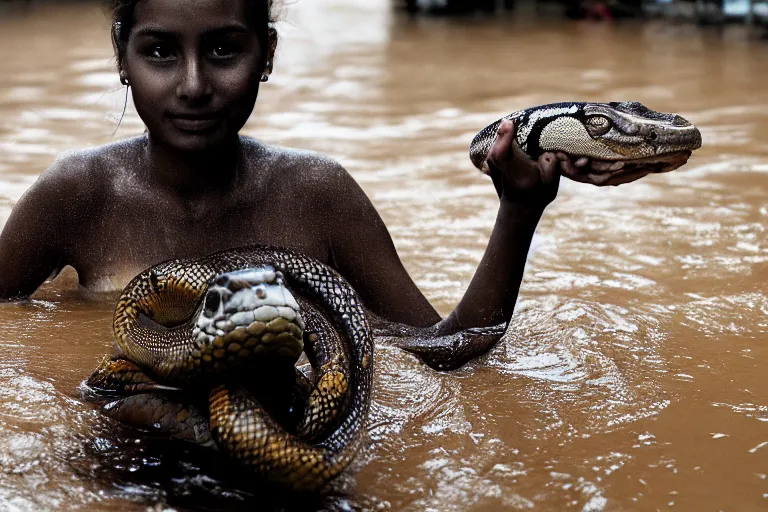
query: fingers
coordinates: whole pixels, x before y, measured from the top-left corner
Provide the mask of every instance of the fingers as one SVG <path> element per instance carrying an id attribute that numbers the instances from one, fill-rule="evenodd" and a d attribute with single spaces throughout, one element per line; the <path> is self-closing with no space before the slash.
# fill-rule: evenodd
<path id="1" fill-rule="evenodd" d="M 552 153 L 546 153 L 540 156 L 537 161 L 532 160 L 517 144 L 515 136 L 515 126 L 513 122 L 508 120 L 503 120 L 498 126 L 496 139 L 488 154 L 486 164 L 499 196 L 522 198 L 527 202 L 546 205 L 553 200 L 556 194 L 560 177 L 557 157 Z"/>
<path id="2" fill-rule="evenodd" d="M 598 186 L 603 186 L 608 185 L 611 178 L 611 174 L 600 174 L 590 173 L 582 175 L 582 182 L 587 183 Z"/>
<path id="3" fill-rule="evenodd" d="M 610 173 L 621 170 L 624 166 L 624 162 L 618 161 L 608 161 L 592 159 L 586 156 L 582 156 L 577 158 L 562 152 L 556 152 L 557 159 L 561 162 L 568 162 L 565 165 L 569 170 L 574 168 L 583 170 L 580 172 L 589 172 L 590 169 L 595 174 L 606 173 Z"/>
<path id="4" fill-rule="evenodd" d="M 591 184 L 601 186 L 607 183 L 611 176 L 611 173 L 600 173 L 590 172 L 592 166 L 586 167 L 590 160 L 586 157 L 581 157 L 574 162 L 566 155 L 562 153 L 557 154 L 561 172 L 567 177 L 578 182 Z"/>
<path id="5" fill-rule="evenodd" d="M 562 152 L 557 152 L 556 155 L 563 173 L 566 176 L 577 181 L 584 181 L 579 178 L 585 174 L 591 174 L 589 171 L 588 164 L 596 162 L 591 160 L 587 157 L 579 157 L 574 161 L 570 155 Z M 595 170 L 593 166 L 592 168 L 593 172 Z"/>
<path id="6" fill-rule="evenodd" d="M 570 159 L 559 159 L 559 162 L 561 170 L 565 176 L 576 181 L 583 181 L 582 177 L 584 174 L 572 163 Z"/>
<path id="7" fill-rule="evenodd" d="M 500 123 L 497 132 L 500 137 L 509 134 L 514 135 L 514 124 L 511 120 L 505 119 Z"/>
<path id="8" fill-rule="evenodd" d="M 497 131 L 497 138 L 488 154 L 487 159 L 496 162 L 500 162 L 506 160 L 514 141 L 514 124 L 508 120 L 503 120 Z"/>
<path id="9" fill-rule="evenodd" d="M 560 171 L 558 168 L 558 162 L 562 163 L 557 155 L 552 153 L 543 153 L 539 158 L 538 162 L 541 169 L 541 182 L 548 185 L 555 182 L 559 177 Z"/>
<path id="10" fill-rule="evenodd" d="M 575 181 L 600 186 L 614 186 L 635 181 L 647 175 L 650 171 L 638 169 L 624 170 L 624 162 L 618 161 L 608 161 L 594 160 L 584 156 L 572 160 L 573 157 L 561 152 L 555 153 L 561 174 Z"/>
<path id="11" fill-rule="evenodd" d="M 619 161 L 614 162 L 608 161 L 592 160 L 591 165 L 592 169 L 597 172 L 610 172 L 617 171 L 623 168 L 624 164 L 623 162 Z"/>
<path id="12" fill-rule="evenodd" d="M 635 181 L 648 175 L 651 171 L 637 170 L 631 171 L 621 171 L 610 174 L 602 186 L 617 186 L 625 183 L 629 183 Z"/>
<path id="13" fill-rule="evenodd" d="M 626 183 L 630 183 L 650 174 L 650 171 L 638 170 L 626 171 L 622 170 L 606 173 L 595 173 L 573 172 L 575 170 L 572 166 L 569 171 L 566 171 L 561 161 L 561 167 L 565 175 L 572 180 L 597 186 L 617 186 Z"/>
<path id="14" fill-rule="evenodd" d="M 502 170 L 530 167 L 533 165 L 530 158 L 519 146 L 516 142 L 515 135 L 515 127 L 513 122 L 509 120 L 503 120 L 497 130 L 497 137 L 488 154 L 487 161 L 492 167 Z"/>

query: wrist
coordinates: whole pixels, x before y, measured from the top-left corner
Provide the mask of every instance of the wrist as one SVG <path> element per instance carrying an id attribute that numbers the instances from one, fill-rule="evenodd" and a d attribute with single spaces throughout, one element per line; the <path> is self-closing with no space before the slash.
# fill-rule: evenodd
<path id="1" fill-rule="evenodd" d="M 505 190 L 500 197 L 500 208 L 516 215 L 524 215 L 540 217 L 546 208 L 554 198 L 542 197 L 541 193 L 537 191 L 513 190 L 514 191 Z"/>
<path id="2" fill-rule="evenodd" d="M 496 228 L 505 233 L 504 237 L 511 237 L 516 239 L 520 233 L 528 233 L 531 237 L 543 215 L 545 209 L 547 205 L 542 203 L 518 200 L 514 198 L 501 197 L 499 208 L 496 217 Z"/>

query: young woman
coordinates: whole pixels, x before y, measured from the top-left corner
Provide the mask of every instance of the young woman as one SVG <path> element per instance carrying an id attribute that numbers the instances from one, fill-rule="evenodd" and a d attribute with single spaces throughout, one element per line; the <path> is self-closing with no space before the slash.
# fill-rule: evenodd
<path id="1" fill-rule="evenodd" d="M 77 270 L 81 284 L 93 290 L 119 290 L 138 272 L 165 259 L 196 257 L 227 248 L 259 243 L 296 249 L 335 268 L 352 283 L 370 310 L 387 320 L 449 334 L 468 328 L 508 323 L 515 304 L 532 235 L 545 208 L 556 196 L 561 171 L 574 171 L 570 163 L 547 153 L 534 163 L 513 142 L 513 125 L 506 122 L 488 159 L 500 201 L 497 220 L 485 254 L 462 300 L 448 318 L 442 320 L 405 271 L 387 230 L 370 201 L 346 171 L 330 158 L 312 153 L 273 147 L 237 134 L 251 114 L 261 84 L 271 73 L 277 39 L 272 17 L 272 0 L 115 0 L 113 4 L 113 39 L 121 82 L 130 87 L 137 112 L 147 127 L 146 135 L 63 156 L 47 169 L 16 205 L 0 237 L 0 298 L 26 298 L 47 278 L 69 264 Z"/>

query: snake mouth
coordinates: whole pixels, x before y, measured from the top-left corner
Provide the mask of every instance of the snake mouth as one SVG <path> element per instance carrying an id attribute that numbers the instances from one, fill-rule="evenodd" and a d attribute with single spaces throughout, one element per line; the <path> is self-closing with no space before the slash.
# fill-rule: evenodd
<path id="1" fill-rule="evenodd" d="M 215 370 L 227 370 L 246 366 L 252 367 L 254 362 L 265 365 L 293 365 L 302 353 L 304 323 L 298 303 L 289 290 L 285 287 L 283 275 L 271 267 L 266 266 L 221 274 L 215 278 L 206 293 L 193 333 L 196 345 L 189 362 L 190 368 L 205 367 Z"/>

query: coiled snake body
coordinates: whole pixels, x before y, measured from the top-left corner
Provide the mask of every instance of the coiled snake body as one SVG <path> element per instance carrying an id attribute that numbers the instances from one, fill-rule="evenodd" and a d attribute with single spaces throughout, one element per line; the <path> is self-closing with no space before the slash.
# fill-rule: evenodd
<path id="1" fill-rule="evenodd" d="M 358 447 L 369 405 L 373 367 L 373 344 L 371 331 L 356 293 L 342 277 L 325 265 L 292 251 L 265 247 L 248 247 L 195 260 L 174 260 L 157 265 L 135 277 L 121 295 L 116 308 L 113 325 L 120 356 L 106 359 L 85 383 L 92 389 L 123 394 L 172 391 L 182 388 L 203 388 L 209 391 L 210 432 L 218 448 L 253 468 L 261 476 L 300 491 L 316 491 L 346 468 Z M 298 386 L 309 394 L 294 433 L 290 432 L 271 417 L 255 400 L 245 384 L 256 371 L 268 374 L 276 367 L 293 365 L 301 353 L 305 339 L 315 361 L 316 381 L 312 385 L 300 374 Z M 136 411 L 119 402 L 105 409 L 122 419 L 130 418 Z M 186 429 L 187 414 L 171 418 L 170 431 Z"/>

